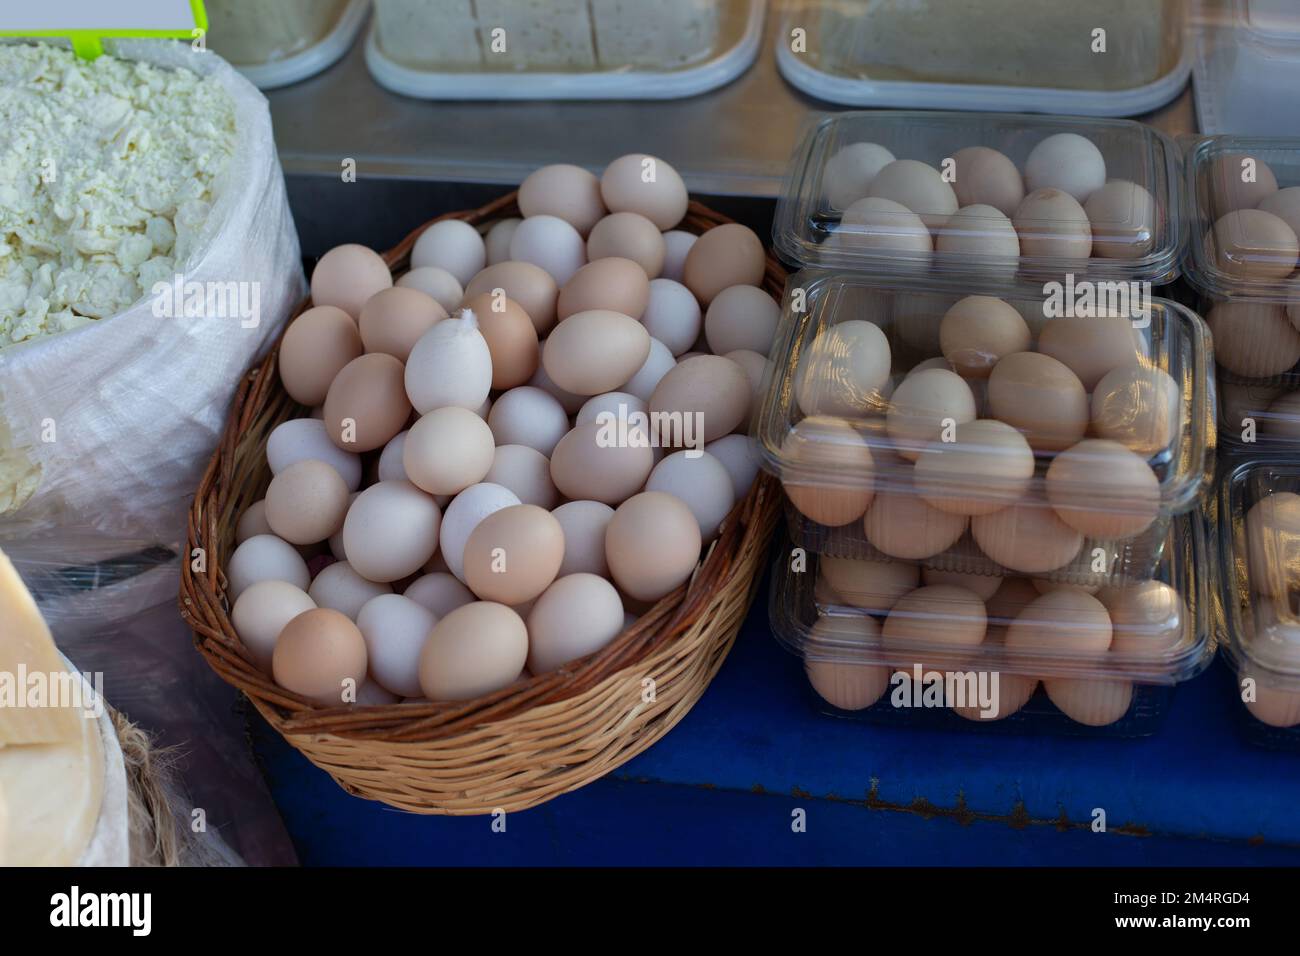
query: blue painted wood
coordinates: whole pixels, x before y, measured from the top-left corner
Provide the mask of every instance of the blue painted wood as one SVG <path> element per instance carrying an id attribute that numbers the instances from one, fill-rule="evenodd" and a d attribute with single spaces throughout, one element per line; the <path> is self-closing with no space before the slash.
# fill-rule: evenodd
<path id="1" fill-rule="evenodd" d="M 1300 864 L 1300 755 L 1251 748 L 1243 741 L 1236 702 L 1220 666 L 1178 689 L 1161 732 L 1144 739 L 1042 737 L 890 729 L 826 716 L 815 706 L 798 661 L 777 646 L 767 630 L 765 595 L 760 595 L 723 670 L 691 714 L 659 744 L 603 781 L 506 820 L 506 833 L 493 833 L 489 819 L 419 817 L 348 796 L 257 720 L 254 735 L 271 787 L 302 860 L 309 864 L 1050 864 Z M 1105 808 L 1109 832 L 1093 833 L 1087 825 L 1095 808 Z M 791 832 L 794 809 L 806 812 L 807 833 Z"/>

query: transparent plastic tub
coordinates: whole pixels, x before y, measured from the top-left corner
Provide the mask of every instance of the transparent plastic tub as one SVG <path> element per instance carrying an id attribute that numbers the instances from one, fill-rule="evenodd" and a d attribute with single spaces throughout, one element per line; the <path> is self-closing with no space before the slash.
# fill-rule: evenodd
<path id="1" fill-rule="evenodd" d="M 1292 0 L 1220 0 L 1216 3 L 1202 3 L 1194 66 L 1198 128 L 1207 133 L 1282 136 L 1300 136 L 1300 113 L 1294 109 L 1295 92 L 1300 86 L 1300 6 Z"/>
<path id="2" fill-rule="evenodd" d="M 1020 576 L 1002 578 L 937 573 L 908 562 L 873 562 L 781 551 L 774 566 L 770 602 L 771 625 L 779 642 L 802 659 L 819 708 L 830 714 L 902 725 L 944 728 L 969 727 L 1007 731 L 1138 736 L 1154 732 L 1165 713 L 1173 685 L 1199 675 L 1214 655 L 1213 606 L 1215 563 L 1203 513 L 1197 511 L 1174 519 L 1155 579 L 1093 592 Z"/>
<path id="3" fill-rule="evenodd" d="M 1202 321 L 1184 306 L 1155 297 L 1145 318 L 1044 318 L 1044 299 L 1025 290 L 1004 297 L 877 287 L 863 277 L 806 270 L 789 279 L 764 394 L 752 427 L 762 465 L 780 479 L 796 512 L 797 542 L 811 550 L 864 558 L 873 551 L 947 570 L 993 574 L 1009 571 L 1092 585 L 1149 577 L 1158 559 L 1168 517 L 1193 508 L 1212 471 L 1215 434 L 1209 336 Z"/>
<path id="4" fill-rule="evenodd" d="M 843 105 L 1045 112 L 1082 115 L 1125 116 L 1153 110 L 1177 95 L 1186 83 L 1192 60 L 1186 37 L 1186 0 L 1095 0 L 1085 3 L 1033 0 L 787 0 L 775 47 L 779 68 L 791 83 L 808 94 Z"/>
<path id="5" fill-rule="evenodd" d="M 369 8 L 368 0 L 207 0 L 206 7 L 210 22 L 207 43 L 261 89 L 273 89 L 299 82 L 328 68 L 349 49 L 359 33 Z"/>
<path id="6" fill-rule="evenodd" d="M 764 0 L 556 0 L 374 0 L 375 16 L 366 47 L 367 66 L 379 84 L 403 95 L 433 99 L 666 99 L 695 95 L 731 82 L 753 63 L 761 43 Z"/>
<path id="7" fill-rule="evenodd" d="M 1295 453 L 1300 451 L 1300 375 L 1293 372 L 1265 380 L 1248 379 L 1233 375 L 1219 366 L 1217 392 L 1219 405 L 1218 424 L 1220 444 L 1235 451 L 1264 454 Z"/>
<path id="8" fill-rule="evenodd" d="M 1296 607 L 1300 589 L 1300 462 L 1293 456 L 1230 461 L 1219 486 L 1219 556 L 1223 580 L 1222 639 L 1225 653 L 1238 678 L 1238 690 L 1246 710 L 1263 728 L 1260 733 L 1276 744 L 1287 743 L 1300 750 L 1300 610 Z"/>
<path id="9" fill-rule="evenodd" d="M 983 113 L 866 111 L 840 114 L 810 123 L 790 162 L 774 220 L 774 245 L 785 259 L 802 266 L 848 269 L 880 276 L 931 275 L 977 283 L 1074 278 L 1164 283 L 1178 276 L 1182 215 L 1177 144 L 1150 126 L 1132 121 Z"/>
<path id="10" fill-rule="evenodd" d="M 1275 350 L 1291 359 L 1283 366 L 1289 370 L 1300 357 L 1300 272 L 1300 237 L 1300 139 L 1287 140 L 1275 137 L 1213 136 L 1190 139 L 1185 145 L 1185 166 L 1188 239 L 1184 274 L 1198 290 L 1217 301 L 1273 305 L 1273 309 L 1258 309 L 1285 323 L 1267 321 L 1262 314 L 1252 318 L 1253 333 L 1234 337 L 1230 359 L 1241 353 L 1239 365 L 1276 367 L 1268 352 Z M 1234 368 L 1239 374 L 1251 375 L 1254 368 Z"/>

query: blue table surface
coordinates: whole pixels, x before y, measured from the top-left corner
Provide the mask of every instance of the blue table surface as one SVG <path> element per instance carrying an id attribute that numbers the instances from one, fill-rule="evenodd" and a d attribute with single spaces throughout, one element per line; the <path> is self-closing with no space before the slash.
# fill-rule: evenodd
<path id="1" fill-rule="evenodd" d="M 604 779 L 532 810 L 510 815 L 501 833 L 488 817 L 456 818 L 418 816 L 349 796 L 255 717 L 254 740 L 271 788 L 303 863 L 328 865 L 835 864 L 1300 865 L 1300 754 L 1260 749 L 1244 741 L 1242 712 L 1221 664 L 1177 689 L 1167 718 L 1156 736 L 1134 739 L 1033 736 L 888 728 L 826 716 L 814 706 L 799 661 L 776 644 L 767 625 L 766 593 L 760 592 L 729 658 L 695 709 L 658 744 Z M 1107 832 L 1092 831 L 1094 808 L 1105 809 Z M 800 810 L 807 825 L 800 833 L 791 823 Z"/>

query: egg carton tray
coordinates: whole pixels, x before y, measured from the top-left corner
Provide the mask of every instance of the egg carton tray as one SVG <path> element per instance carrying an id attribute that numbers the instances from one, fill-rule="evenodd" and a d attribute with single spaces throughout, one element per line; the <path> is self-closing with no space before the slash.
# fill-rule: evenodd
<path id="1" fill-rule="evenodd" d="M 1121 541 L 1086 540 L 1074 560 L 1055 571 L 1032 575 L 1043 580 L 1089 587 L 1113 586 L 1152 578 L 1160 564 L 1172 519 L 1162 515 L 1145 531 L 1135 537 Z M 830 527 L 811 521 L 787 501 L 785 506 L 786 522 L 791 541 L 805 551 L 830 557 L 878 561 L 898 560 L 878 550 L 868 541 L 861 520 L 839 527 Z M 1004 567 L 985 555 L 967 530 L 954 546 L 935 555 L 913 562 L 923 567 L 941 571 L 1007 576 L 1015 576 L 1025 573 Z M 1095 570 L 1095 566 L 1104 566 L 1104 572 Z"/>

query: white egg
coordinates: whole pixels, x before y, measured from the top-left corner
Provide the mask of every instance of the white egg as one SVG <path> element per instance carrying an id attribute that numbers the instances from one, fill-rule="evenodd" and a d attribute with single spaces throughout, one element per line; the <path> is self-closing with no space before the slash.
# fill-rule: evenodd
<path id="1" fill-rule="evenodd" d="M 355 698 L 351 703 L 356 706 L 384 706 L 399 703 L 402 699 L 397 695 L 385 689 L 373 680 L 365 680 L 356 688 Z"/>
<path id="2" fill-rule="evenodd" d="M 492 465 L 483 482 L 498 484 L 510 490 L 525 504 L 531 504 L 549 510 L 558 504 L 560 495 L 551 478 L 549 459 L 533 448 L 524 445 L 514 444 L 498 446 Z"/>
<path id="3" fill-rule="evenodd" d="M 257 666 L 270 675 L 273 651 L 280 632 L 293 617 L 318 606 L 305 591 L 287 582 L 278 580 L 264 580 L 250 586 L 241 593 L 231 609 L 231 623 L 240 639 L 248 648 Z"/>
<path id="4" fill-rule="evenodd" d="M 850 144 L 841 148 L 828 159 L 824 167 L 822 180 L 825 196 L 833 209 L 844 210 L 855 201 L 866 196 L 871 184 L 881 169 L 895 161 L 895 156 L 886 148 L 877 144 L 864 142 Z"/>
<path id="5" fill-rule="evenodd" d="M 561 526 L 564 536 L 564 555 L 557 578 L 576 573 L 589 573 L 607 577 L 609 572 L 605 552 L 605 534 L 608 524 L 615 510 L 605 503 L 589 500 L 568 501 L 551 512 Z"/>
<path id="6" fill-rule="evenodd" d="M 663 266 L 660 273 L 661 278 L 672 280 L 680 283 L 684 275 L 684 266 L 687 255 L 699 236 L 680 230 L 671 230 L 663 233 L 663 237 L 665 245 L 665 257 Z"/>
<path id="7" fill-rule="evenodd" d="M 413 288 L 424 292 L 436 301 L 449 313 L 464 299 L 463 287 L 456 277 L 446 270 L 436 266 L 425 266 L 411 270 L 399 277 L 395 284 L 399 287 Z"/>
<path id="8" fill-rule="evenodd" d="M 490 228 L 485 239 L 487 264 L 491 265 L 510 260 L 510 243 L 517 228 L 523 220 L 519 218 L 508 218 L 499 221 Z"/>
<path id="9" fill-rule="evenodd" d="M 689 351 L 700 336 L 702 325 L 701 308 L 693 293 L 679 282 L 668 278 L 661 277 L 651 280 L 649 298 L 641 320 L 652 338 L 660 340 L 676 356 Z"/>
<path id="10" fill-rule="evenodd" d="M 692 512 L 700 526 L 701 534 L 705 541 L 712 540 L 735 501 L 735 492 L 730 474 L 718 459 L 709 453 L 693 449 L 671 453 L 655 466 L 646 482 L 645 490 L 666 492 L 683 501 Z"/>
<path id="11" fill-rule="evenodd" d="M 453 219 L 446 219 L 431 225 L 416 240 L 410 256 L 411 269 L 433 266 L 447 270 L 463 287 L 486 266 L 486 251 L 483 239 L 475 229 L 464 221 Z"/>
<path id="12" fill-rule="evenodd" d="M 477 409 L 487 400 L 491 389 L 492 369 L 490 352 L 472 311 L 465 310 L 458 316 L 441 321 L 428 330 L 412 348 L 405 367 L 405 388 L 412 404 L 421 414 L 448 405 Z"/>
<path id="13" fill-rule="evenodd" d="M 763 289 L 753 286 L 735 286 L 723 290 L 710 303 L 704 322 L 705 335 L 711 351 L 715 354 L 722 355 L 739 350 L 751 351 L 765 356 L 770 353 L 781 313 L 780 305 Z"/>
<path id="14" fill-rule="evenodd" d="M 528 262 L 538 266 L 551 275 L 559 286 L 563 287 L 568 281 L 586 262 L 586 245 L 580 233 L 569 223 L 555 216 L 539 215 L 524 220 L 516 229 L 510 241 L 510 259 L 518 261 Z"/>
<path id="15" fill-rule="evenodd" d="M 519 386 L 503 393 L 493 405 L 487 419 L 497 445 L 518 444 L 530 446 L 544 455 L 549 456 L 559 441 L 570 428 L 568 415 L 557 399 L 542 389 L 532 386 Z"/>
<path id="16" fill-rule="evenodd" d="M 332 555 L 339 561 L 347 561 L 346 553 L 343 543 L 343 532 L 341 526 L 338 531 L 328 539 L 327 544 Z M 349 509 L 360 492 L 354 492 L 349 496 L 348 505 Z"/>
<path id="17" fill-rule="evenodd" d="M 324 422 L 318 419 L 304 418 L 285 421 L 273 429 L 267 440 L 267 461 L 273 475 L 277 475 L 289 466 L 305 460 L 320 460 L 335 468 L 343 479 L 349 491 L 356 491 L 360 486 L 362 471 L 360 456 L 340 449 L 329 437 Z"/>
<path id="18" fill-rule="evenodd" d="M 732 481 L 735 500 L 739 501 L 747 494 L 758 474 L 760 466 L 756 441 L 747 435 L 731 434 L 706 444 L 705 451 L 717 459 L 727 471 Z"/>
<path id="19" fill-rule="evenodd" d="M 641 367 L 624 386 L 622 390 L 636 396 L 647 403 L 661 379 L 677 365 L 677 360 L 667 346 L 658 340 L 651 337 L 649 354 Z"/>
<path id="20" fill-rule="evenodd" d="M 379 481 L 404 480 L 408 479 L 403 462 L 403 456 L 406 439 L 409 433 L 409 429 L 399 433 L 384 446 L 377 465 L 377 476 Z"/>
<path id="21" fill-rule="evenodd" d="M 591 397 L 578 412 L 575 421 L 574 426 L 596 421 L 602 413 L 607 413 L 615 417 L 630 421 L 633 414 L 647 412 L 648 408 L 645 400 L 626 392 L 611 392 Z"/>
<path id="22" fill-rule="evenodd" d="M 453 498 L 446 509 L 440 530 L 440 551 L 448 568 L 457 579 L 464 581 L 464 550 L 470 535 L 480 522 L 489 515 L 504 508 L 522 504 L 518 495 L 501 485 L 488 482 L 484 482 L 469 487 Z"/>
<path id="23" fill-rule="evenodd" d="M 370 677 L 383 688 L 399 696 L 415 696 L 420 693 L 419 660 L 423 646 L 437 619 L 433 613 L 410 598 L 396 594 L 384 594 L 371 599 L 358 612 L 356 623 L 366 643 Z"/>
<path id="24" fill-rule="evenodd" d="M 284 581 L 304 590 L 308 588 L 310 577 L 306 564 L 299 552 L 290 544 L 271 534 L 260 534 L 249 538 L 235 549 L 226 565 L 227 592 L 231 599 L 236 599 L 251 585 L 261 581 L 272 580 Z"/>
<path id="25" fill-rule="evenodd" d="M 371 581 L 362 577 L 348 562 L 342 561 L 330 565 L 319 572 L 308 590 L 309 595 L 319 607 L 337 610 L 354 621 L 364 605 L 374 597 L 392 592 L 391 584 Z"/>
<path id="26" fill-rule="evenodd" d="M 440 619 L 456 608 L 475 601 L 473 593 L 452 574 L 445 571 L 436 571 L 424 575 L 414 581 L 402 592 L 404 596 L 424 607 Z"/>
<path id="27" fill-rule="evenodd" d="M 431 558 L 437 549 L 441 512 L 434 499 L 407 480 L 380 482 L 362 491 L 349 507 L 343 529 L 343 544 L 350 563 L 359 574 L 371 581 L 391 582 L 415 573 Z"/>
<path id="28" fill-rule="evenodd" d="M 559 578 L 535 601 L 527 619 L 529 641 L 528 670 L 535 675 L 547 673 L 570 661 L 592 654 L 612 641 L 623 630 L 624 612 L 622 601 L 615 587 L 603 577 L 582 573 Z"/>
<path id="29" fill-rule="evenodd" d="M 1089 139 L 1074 133 L 1060 133 L 1048 137 L 1035 146 L 1028 156 L 1025 166 L 1025 178 L 1030 192 L 1043 188 L 1055 188 L 1068 193 L 1082 204 L 1090 195 L 1106 183 L 1106 163 L 1100 151 Z"/>

